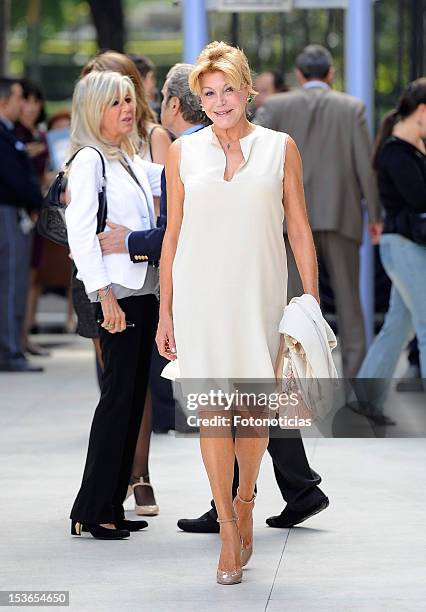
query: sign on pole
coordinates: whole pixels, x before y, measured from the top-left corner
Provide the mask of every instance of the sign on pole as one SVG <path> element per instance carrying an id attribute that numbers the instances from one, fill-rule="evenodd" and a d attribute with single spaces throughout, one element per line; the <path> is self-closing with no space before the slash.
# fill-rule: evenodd
<path id="1" fill-rule="evenodd" d="M 349 0 L 207 0 L 206 4 L 207 10 L 222 12 L 233 12 L 237 13 L 244 12 L 289 12 L 295 9 L 335 9 L 339 8 L 344 9 L 348 9 Z M 373 2 L 376 0 L 369 0 Z"/>
<path id="2" fill-rule="evenodd" d="M 207 10 L 223 12 L 233 12 L 237 13 L 244 12 L 287 12 L 292 10 L 294 4 L 293 0 L 207 0 Z"/>
<path id="3" fill-rule="evenodd" d="M 293 5 L 295 9 L 348 9 L 349 0 L 294 0 Z M 370 0 L 374 2 L 376 0 Z"/>

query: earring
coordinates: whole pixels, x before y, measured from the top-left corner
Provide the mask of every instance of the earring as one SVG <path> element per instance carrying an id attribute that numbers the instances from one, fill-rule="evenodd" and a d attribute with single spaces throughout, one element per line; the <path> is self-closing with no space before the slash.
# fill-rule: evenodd
<path id="1" fill-rule="evenodd" d="M 203 106 L 201 104 L 200 107 L 203 113 L 204 111 L 205 113 L 205 110 Z"/>
<path id="2" fill-rule="evenodd" d="M 247 103 L 251 103 L 253 101 L 253 97 L 250 95 L 247 99 Z"/>

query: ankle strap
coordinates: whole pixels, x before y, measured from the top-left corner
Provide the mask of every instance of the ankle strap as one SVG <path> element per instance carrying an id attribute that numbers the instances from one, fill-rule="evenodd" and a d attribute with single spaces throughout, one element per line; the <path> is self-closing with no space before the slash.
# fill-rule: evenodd
<path id="1" fill-rule="evenodd" d="M 256 498 L 256 493 L 253 493 L 253 497 L 249 500 L 245 500 L 240 497 L 239 491 L 239 487 L 238 486 L 236 496 L 239 502 L 246 504 L 250 504 L 254 502 Z"/>
<path id="2" fill-rule="evenodd" d="M 139 477 L 138 481 L 132 484 L 131 485 L 131 486 L 133 489 L 138 486 L 152 487 L 152 484 L 149 482 L 145 482 L 145 480 L 146 476 L 143 476 Z"/>
<path id="3" fill-rule="evenodd" d="M 219 519 L 219 517 L 216 519 L 218 523 L 235 522 L 237 521 L 237 518 L 235 517 L 224 519 Z"/>

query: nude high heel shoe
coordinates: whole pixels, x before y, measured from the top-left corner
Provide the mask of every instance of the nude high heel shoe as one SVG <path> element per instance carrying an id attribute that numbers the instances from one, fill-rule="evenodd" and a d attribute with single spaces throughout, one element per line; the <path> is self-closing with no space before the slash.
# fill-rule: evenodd
<path id="1" fill-rule="evenodd" d="M 223 585 L 231 585 L 241 583 L 242 577 L 242 570 L 241 568 L 233 570 L 220 570 L 218 567 L 217 572 L 217 583 Z M 228 519 L 217 519 L 217 523 L 233 522 L 237 521 L 236 517 Z"/>
<path id="2" fill-rule="evenodd" d="M 241 560 L 242 568 L 246 566 L 252 555 L 253 551 L 253 537 L 252 542 L 248 547 L 244 547 L 242 540 L 241 551 Z M 253 511 L 256 495 L 254 493 L 252 499 L 248 500 L 242 499 L 239 494 L 239 488 L 237 488 L 237 494 L 233 504 L 235 513 L 238 521 L 238 514 L 235 507 L 235 501 L 236 499 L 240 502 L 244 504 L 252 504 L 252 509 Z"/>
<path id="3" fill-rule="evenodd" d="M 144 516 L 155 516 L 159 514 L 159 508 L 158 504 L 146 505 L 139 505 L 138 502 L 135 491 L 136 487 L 150 487 L 152 491 L 153 497 L 154 495 L 152 484 L 149 481 L 149 476 L 140 476 L 137 482 L 131 484 L 132 491 L 135 495 L 135 510 L 136 514 Z"/>

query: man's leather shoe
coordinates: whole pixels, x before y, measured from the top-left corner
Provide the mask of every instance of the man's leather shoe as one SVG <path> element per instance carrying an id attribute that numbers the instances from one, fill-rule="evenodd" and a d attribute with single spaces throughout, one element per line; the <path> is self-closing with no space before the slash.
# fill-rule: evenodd
<path id="1" fill-rule="evenodd" d="M 33 365 L 28 361 L 24 358 L 17 358 L 6 361 L 0 362 L 0 372 L 36 372 L 43 372 L 45 368 Z"/>
<path id="2" fill-rule="evenodd" d="M 216 519 L 217 519 L 217 513 L 212 509 L 207 512 L 198 518 L 192 519 L 182 519 L 178 520 L 177 525 L 180 529 L 187 532 L 196 533 L 219 533 L 220 529 L 219 524 Z"/>
<path id="3" fill-rule="evenodd" d="M 301 523 L 311 517 L 327 508 L 329 505 L 329 499 L 326 497 L 320 502 L 309 508 L 301 511 L 292 510 L 287 507 L 282 511 L 280 515 L 269 517 L 266 522 L 270 527 L 279 528 L 289 528 Z"/>

